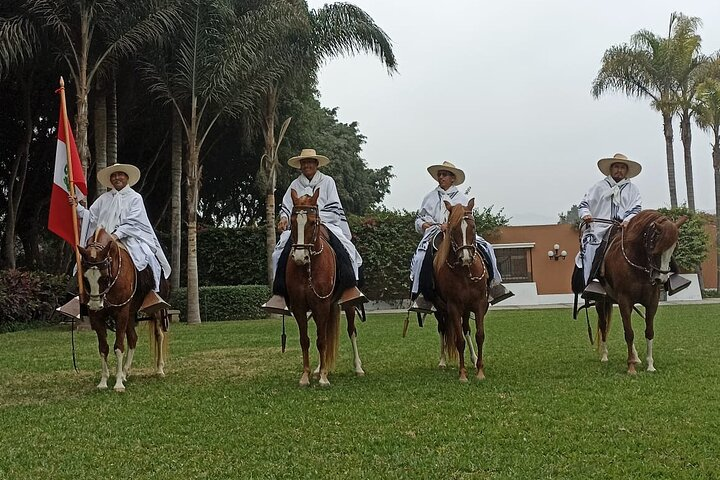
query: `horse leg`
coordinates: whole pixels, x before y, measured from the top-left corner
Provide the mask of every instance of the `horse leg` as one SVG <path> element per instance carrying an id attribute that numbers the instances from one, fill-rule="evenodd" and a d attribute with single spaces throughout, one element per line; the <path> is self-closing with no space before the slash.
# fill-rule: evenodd
<path id="1" fill-rule="evenodd" d="M 463 316 L 463 334 L 470 353 L 470 357 L 473 364 L 477 364 L 478 357 L 475 351 L 473 343 L 469 323 L 469 319 L 470 315 L 469 313 Z"/>
<path id="2" fill-rule="evenodd" d="M 355 321 L 355 307 L 348 307 L 345 311 L 347 322 L 347 331 L 351 342 L 353 353 L 353 359 L 355 372 L 357 376 L 362 376 L 366 374 L 362 368 L 362 363 L 359 354 L 357 343 L 357 333 Z"/>
<path id="3" fill-rule="evenodd" d="M 107 381 L 109 377 L 109 370 L 107 360 L 109 352 L 109 346 L 107 340 L 107 331 L 104 317 L 98 318 L 98 313 L 92 313 L 90 316 L 92 329 L 96 332 L 98 343 L 98 347 L 101 364 L 101 379 L 97 386 L 98 389 L 107 389 Z"/>
<path id="4" fill-rule="evenodd" d="M 446 352 L 445 347 L 445 330 L 447 327 L 445 322 L 446 320 L 441 313 L 437 312 L 435 314 L 437 318 L 438 322 L 437 330 L 439 335 L 440 347 L 440 351 L 438 367 L 442 369 L 446 368 L 447 364 Z"/>
<path id="5" fill-rule="evenodd" d="M 647 347 L 647 351 L 646 356 L 647 366 L 646 370 L 650 372 L 655 372 L 653 354 L 654 324 L 654 319 L 658 306 L 657 302 L 655 302 L 645 309 L 646 323 L 645 335 Z"/>
<path id="6" fill-rule="evenodd" d="M 608 357 L 607 336 L 609 331 L 612 311 L 612 303 L 602 300 L 597 302 L 596 306 L 596 310 L 598 314 L 598 328 L 599 332 L 598 337 L 599 345 L 601 356 L 601 362 L 608 362 Z"/>
<path id="7" fill-rule="evenodd" d="M 448 305 L 448 317 L 452 323 L 448 328 L 454 328 L 455 334 L 455 343 L 458 354 L 459 366 L 459 376 L 460 382 L 465 383 L 468 381 L 466 368 L 464 360 L 465 340 L 463 333 L 461 315 L 458 309 L 454 305 L 452 306 Z"/>
<path id="8" fill-rule="evenodd" d="M 623 322 L 625 340 L 627 345 L 628 355 L 627 361 L 628 365 L 628 369 L 627 373 L 633 375 L 637 373 L 635 365 L 640 363 L 634 344 L 634 333 L 632 329 L 631 319 L 632 309 L 632 304 L 628 301 L 619 302 L 619 307 Z"/>
<path id="9" fill-rule="evenodd" d="M 329 305 L 325 306 L 321 305 L 316 313 L 315 318 L 317 332 L 316 347 L 319 353 L 320 362 L 319 381 L 319 385 L 323 387 L 330 386 L 328 375 L 327 349 L 331 340 L 327 338 L 327 323 L 333 321 L 331 317 L 336 313 L 335 310 L 337 307 L 337 313 L 339 316 L 339 308 L 336 304 L 335 307 Z"/>
<path id="10" fill-rule="evenodd" d="M 128 325 L 127 330 L 127 336 L 128 348 L 127 357 L 124 364 L 123 369 L 123 379 L 126 380 L 129 378 L 130 372 L 132 365 L 138 337 L 134 325 Z"/>
<path id="11" fill-rule="evenodd" d="M 484 329 L 484 310 L 480 306 L 475 312 L 476 334 L 475 336 L 478 349 L 475 363 L 477 370 L 476 378 L 479 380 L 485 380 L 483 353 L 483 348 L 485 336 Z"/>
<path id="12" fill-rule="evenodd" d="M 164 377 L 165 375 L 164 369 L 168 338 L 163 330 L 164 326 L 167 319 L 162 317 L 168 314 L 166 310 L 162 310 L 160 314 L 155 314 L 152 320 L 151 328 L 151 332 L 154 349 L 156 372 L 160 377 Z M 161 315 L 158 321 L 157 315 Z"/>
<path id="13" fill-rule="evenodd" d="M 308 323 L 306 310 L 304 309 L 293 309 L 293 315 L 296 319 L 299 330 L 300 344 L 302 352 L 303 372 L 299 384 L 301 386 L 310 386 L 310 374 L 309 351 L 310 340 L 308 334 Z"/>
<path id="14" fill-rule="evenodd" d="M 123 392 L 125 391 L 123 370 L 124 348 L 125 339 L 127 332 L 129 320 L 129 309 L 126 305 L 117 313 L 116 320 L 116 336 L 114 348 L 117 363 L 116 368 L 116 382 L 113 389 L 117 392 Z"/>

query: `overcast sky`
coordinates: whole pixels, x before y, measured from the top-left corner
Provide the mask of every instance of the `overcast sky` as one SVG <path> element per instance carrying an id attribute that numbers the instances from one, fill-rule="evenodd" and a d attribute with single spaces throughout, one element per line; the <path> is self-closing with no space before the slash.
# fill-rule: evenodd
<path id="1" fill-rule="evenodd" d="M 512 225 L 557 223 L 558 215 L 579 202 L 590 185 L 603 177 L 596 168 L 597 159 L 620 152 L 644 165 L 642 173 L 633 181 L 640 185 L 645 209 L 670 205 L 661 115 L 651 109 L 648 102 L 610 93 L 595 101 L 589 92 L 606 48 L 629 41 L 632 34 L 643 28 L 665 36 L 672 11 L 702 18 L 703 52 L 707 54 L 720 50 L 720 0 L 522 0 L 356 0 L 351 2 L 367 11 L 392 39 L 400 71 L 391 78 L 376 57 L 364 56 L 333 59 L 320 71 L 321 103 L 327 107 L 339 107 L 339 119 L 344 122 L 356 121 L 367 140 L 362 155 L 372 169 L 392 164 L 395 176 L 385 203 L 388 208 L 417 210 L 424 195 L 437 185 L 425 170 L 428 165 L 448 160 L 465 171 L 467 179 L 461 190 L 470 187 L 477 204 L 503 208 Z M 695 128 L 693 139 L 693 161 L 696 208 L 714 213 L 714 184 L 709 135 Z M 679 125 L 675 120 L 676 179 L 679 203 L 687 201 Z M 320 8 L 326 1 L 308 0 L 310 8 Z"/>

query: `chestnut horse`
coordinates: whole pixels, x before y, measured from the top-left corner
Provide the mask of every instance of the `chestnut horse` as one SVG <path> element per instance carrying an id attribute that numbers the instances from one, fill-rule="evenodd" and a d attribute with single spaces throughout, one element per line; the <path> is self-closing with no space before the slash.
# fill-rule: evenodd
<path id="1" fill-rule="evenodd" d="M 654 318 L 658 307 L 660 292 L 670 273 L 670 259 L 678 241 L 679 227 L 688 219 L 682 216 L 676 223 L 654 210 L 644 210 L 629 221 L 628 226 L 614 225 L 604 259 L 603 273 L 607 295 L 606 300 L 596 302 L 601 357 L 601 361 L 608 362 L 607 342 L 613 303 L 618 304 L 623 323 L 625 340 L 627 344 L 628 356 L 627 361 L 629 374 L 636 374 L 636 365 L 641 363 L 634 345 L 634 334 L 631 323 L 631 314 L 636 303 L 645 306 L 645 335 L 647 347 L 647 371 L 655 371 L 653 356 Z"/>
<path id="2" fill-rule="evenodd" d="M 469 331 L 469 314 L 474 313 L 476 328 L 477 357 L 475 364 L 477 371 L 476 377 L 479 381 L 485 378 L 483 357 L 484 329 L 484 318 L 488 308 L 487 282 L 488 276 L 484 263 L 476 248 L 476 232 L 473 212 L 474 198 L 465 206 L 460 204 L 452 205 L 445 200 L 445 206 L 450 212 L 447 229 L 433 261 L 436 295 L 434 300 L 442 341 L 449 357 L 454 358 L 457 353 L 459 360 L 459 374 L 461 382 L 468 382 L 464 360 L 465 340 L 465 332 Z M 468 337 L 472 353 L 472 339 Z"/>
<path id="3" fill-rule="evenodd" d="M 336 255 L 329 242 L 329 231 L 322 223 L 317 204 L 319 190 L 315 191 L 314 195 L 298 197 L 296 191 L 290 190 L 294 206 L 291 216 L 291 236 L 292 246 L 286 269 L 286 282 L 290 308 L 298 324 L 303 360 L 303 373 L 300 380 L 300 386 L 309 386 L 310 380 L 308 322 L 308 311 L 316 322 L 317 336 L 316 344 L 319 354 L 319 365 L 315 372 L 319 377 L 319 385 L 329 387 L 328 372 L 333 370 L 338 353 L 340 308 L 338 301 L 342 292 L 336 286 Z M 358 351 L 354 307 L 349 306 L 344 309 L 347 319 L 347 331 L 352 344 L 355 374 L 364 375 Z"/>
<path id="4" fill-rule="evenodd" d="M 97 389 L 106 389 L 109 372 L 107 359 L 109 351 L 107 336 L 108 320 L 114 320 L 116 335 L 114 347 L 117 363 L 115 391 L 120 392 L 125 390 L 124 381 L 129 377 L 138 337 L 135 329 L 136 315 L 145 297 L 154 287 L 153 273 L 149 266 L 142 271 L 137 271 L 131 258 L 125 247 L 101 227 L 88 242 L 85 248 L 79 247 L 83 267 L 86 290 L 80 303 L 87 304 L 92 328 L 97 334 L 99 351 L 101 359 L 101 379 Z M 156 373 L 164 377 L 164 361 L 168 343 L 167 331 L 167 312 L 163 310 L 152 315 L 149 321 L 152 349 L 154 354 Z M 169 294 L 169 283 L 161 276 L 160 294 L 166 299 Z M 123 365 L 123 359 L 125 350 L 124 343 L 126 336 L 128 344 L 127 357 Z"/>

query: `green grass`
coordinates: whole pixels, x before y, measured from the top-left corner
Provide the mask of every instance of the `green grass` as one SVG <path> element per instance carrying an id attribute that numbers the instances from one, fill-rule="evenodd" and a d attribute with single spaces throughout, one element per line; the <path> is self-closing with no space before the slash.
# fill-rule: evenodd
<path id="1" fill-rule="evenodd" d="M 158 479 L 209 478 L 637 478 L 717 478 L 720 473 L 720 391 L 718 351 L 720 305 L 662 306 L 656 321 L 655 372 L 628 376 L 622 328 L 616 311 L 609 344 L 610 361 L 604 365 L 588 342 L 584 320 L 572 321 L 567 310 L 497 310 L 487 316 L 485 357 L 487 380 L 459 384 L 456 364 L 443 371 L 437 368 L 438 340 L 433 319 L 421 330 L 412 319 L 407 338 L 401 338 L 404 315 L 372 315 L 359 328 L 359 344 L 366 377 L 353 376 L 350 344 L 343 332 L 340 359 L 329 388 L 298 388 L 301 359 L 294 320 L 288 322 L 288 351 L 280 353 L 280 320 L 208 323 L 197 326 L 173 325 L 167 378 L 152 375 L 147 338 L 141 335 L 134 371 L 124 394 L 95 390 L 100 374 L 93 332 L 81 332 L 76 336 L 79 373 L 72 371 L 69 330 L 58 328 L 0 334 L 0 478 L 23 479 L 149 478 Z M 644 362 L 643 321 L 634 321 L 637 349 Z M 318 354 L 311 350 L 313 368 Z"/>

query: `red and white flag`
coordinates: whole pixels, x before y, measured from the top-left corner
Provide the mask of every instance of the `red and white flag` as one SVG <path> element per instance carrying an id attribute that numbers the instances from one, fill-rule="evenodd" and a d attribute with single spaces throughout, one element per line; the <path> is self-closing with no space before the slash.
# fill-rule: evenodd
<path id="1" fill-rule="evenodd" d="M 70 179 L 66 143 L 69 143 L 72 160 L 71 163 L 76 196 L 78 201 L 87 197 L 87 187 L 76 145 L 70 128 L 66 129 L 70 138 L 65 138 L 65 128 L 66 116 L 62 102 L 58 130 L 58 137 L 54 173 L 54 179 L 51 197 L 48 221 L 48 229 L 62 238 L 75 248 L 76 242 L 76 236 L 73 230 L 73 207 L 68 202 L 68 196 L 70 192 Z"/>

